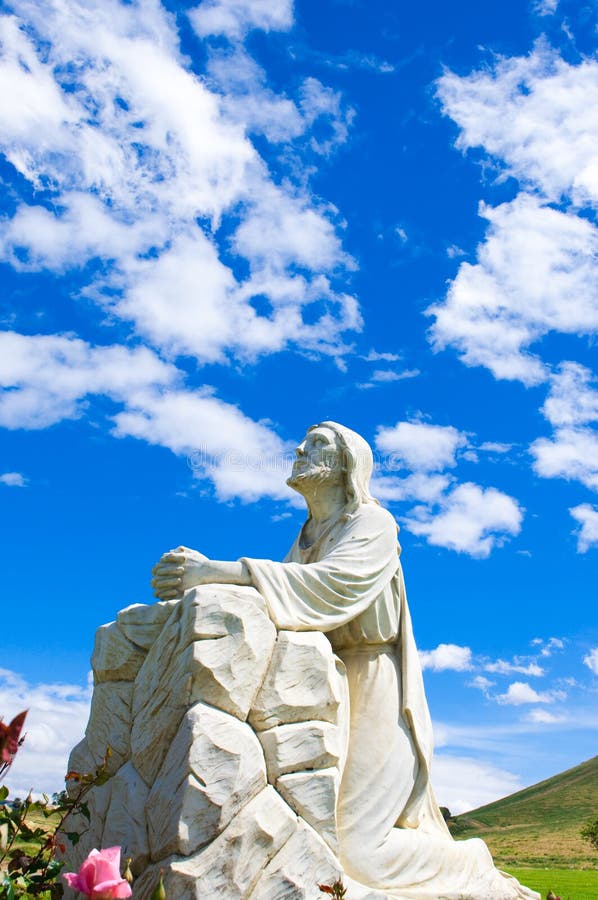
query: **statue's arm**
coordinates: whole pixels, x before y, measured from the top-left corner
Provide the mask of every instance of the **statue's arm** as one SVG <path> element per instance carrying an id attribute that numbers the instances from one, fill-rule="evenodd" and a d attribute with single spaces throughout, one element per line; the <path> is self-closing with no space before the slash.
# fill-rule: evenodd
<path id="1" fill-rule="evenodd" d="M 152 586 L 155 596 L 161 600 L 174 599 L 182 596 L 185 591 L 202 584 L 221 583 L 240 585 L 252 585 L 252 579 L 247 565 L 242 561 L 220 561 L 212 560 L 195 550 L 181 546 L 164 554 L 152 570 Z"/>

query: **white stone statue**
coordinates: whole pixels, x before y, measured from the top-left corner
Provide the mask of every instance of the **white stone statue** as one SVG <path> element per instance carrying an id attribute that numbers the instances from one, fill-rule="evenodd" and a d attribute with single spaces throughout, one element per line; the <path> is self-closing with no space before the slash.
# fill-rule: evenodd
<path id="1" fill-rule="evenodd" d="M 234 585 L 239 596 L 260 603 L 279 634 L 269 672 L 248 714 L 240 701 L 232 711 L 257 731 L 267 763 L 269 784 L 311 825 L 336 856 L 332 857 L 352 885 L 366 889 L 362 897 L 492 900 L 539 897 L 496 869 L 485 845 L 481 840 L 453 841 L 446 827 L 431 788 L 432 729 L 405 591 L 395 519 L 369 493 L 373 462 L 370 446 L 358 434 L 332 421 L 312 427 L 298 448 L 289 485 L 306 499 L 309 515 L 284 562 L 245 558 L 233 562 L 215 561 L 183 546 L 165 554 L 154 568 L 152 585 L 159 600 L 173 605 L 195 591 L 193 603 L 202 606 L 202 585 Z M 306 693 L 315 676 L 306 652 L 331 653 L 335 669 L 329 671 L 332 701 L 322 702 L 307 724 L 287 697 L 304 682 Z M 262 878 L 245 896 L 319 896 L 314 885 L 296 894 Z M 143 773 L 143 752 L 132 759 L 149 785 L 157 772 Z M 187 852 L 172 838 L 163 852 Z M 303 758 L 303 770 L 297 774 L 297 764 L 287 761 L 294 757 Z M 215 728 L 204 709 L 205 728 Z"/>

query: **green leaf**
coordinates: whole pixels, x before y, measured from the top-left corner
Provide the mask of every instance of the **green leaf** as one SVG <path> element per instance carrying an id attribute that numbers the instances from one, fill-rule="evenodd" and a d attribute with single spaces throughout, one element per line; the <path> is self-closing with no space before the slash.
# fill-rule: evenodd
<path id="1" fill-rule="evenodd" d="M 12 880 L 7 874 L 3 879 L 0 885 L 5 892 L 5 896 L 6 900 L 15 900 L 14 889 Z"/>
<path id="2" fill-rule="evenodd" d="M 2 802 L 8 797 L 9 793 L 9 789 L 6 786 L 2 785 L 4 786 L 0 786 L 0 802 Z"/>
<path id="3" fill-rule="evenodd" d="M 66 835 L 67 839 L 73 844 L 71 845 L 76 845 L 80 839 L 80 834 L 76 832 L 67 832 Z"/>
<path id="4" fill-rule="evenodd" d="M 90 822 L 90 811 L 87 803 L 83 802 L 80 804 L 80 808 L 79 810 L 81 814 L 85 817 L 88 822 Z"/>
<path id="5" fill-rule="evenodd" d="M 50 862 L 48 866 L 47 871 L 48 878 L 55 878 L 60 872 L 64 865 L 64 862 L 55 859 Z"/>

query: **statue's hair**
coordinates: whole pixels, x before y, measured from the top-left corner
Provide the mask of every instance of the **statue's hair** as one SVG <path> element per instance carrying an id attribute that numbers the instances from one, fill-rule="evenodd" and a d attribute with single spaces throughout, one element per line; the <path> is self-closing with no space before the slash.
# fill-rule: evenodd
<path id="1" fill-rule="evenodd" d="M 342 459 L 345 476 L 345 488 L 347 497 L 346 512 L 352 514 L 361 504 L 380 503 L 370 494 L 370 483 L 374 463 L 372 451 L 367 441 L 356 432 L 344 426 L 332 421 L 324 421 L 309 428 L 308 432 L 320 427 L 326 427 L 334 432 L 342 455 Z"/>

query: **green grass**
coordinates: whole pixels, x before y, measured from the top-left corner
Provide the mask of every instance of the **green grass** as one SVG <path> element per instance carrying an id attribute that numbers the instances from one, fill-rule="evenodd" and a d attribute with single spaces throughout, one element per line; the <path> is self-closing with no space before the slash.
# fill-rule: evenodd
<path id="1" fill-rule="evenodd" d="M 530 868 L 508 867 L 507 871 L 528 887 L 539 892 L 544 899 L 550 889 L 564 900 L 598 900 L 598 870 L 587 869 L 583 870 L 555 868 Z"/>
<path id="2" fill-rule="evenodd" d="M 589 842 L 581 838 L 580 831 L 584 824 L 595 818 L 598 810 L 598 755 L 576 767 L 494 803 L 457 817 L 450 826 L 456 839 L 479 837 L 486 841 L 499 867 L 520 866 L 562 868 L 574 867 L 578 869 L 595 867 L 598 863 L 598 855 Z"/>

